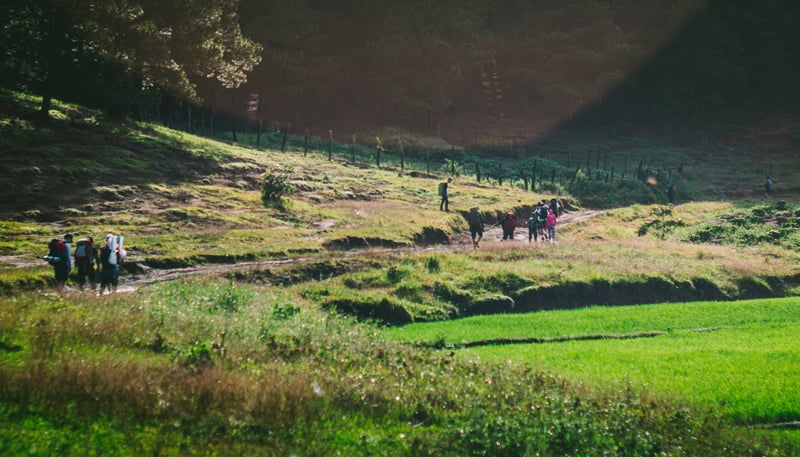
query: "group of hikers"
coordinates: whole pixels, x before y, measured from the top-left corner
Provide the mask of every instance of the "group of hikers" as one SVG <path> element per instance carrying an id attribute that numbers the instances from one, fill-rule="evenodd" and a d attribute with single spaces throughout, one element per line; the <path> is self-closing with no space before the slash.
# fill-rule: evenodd
<path id="1" fill-rule="evenodd" d="M 527 223 L 528 229 L 528 241 L 556 242 L 556 221 L 561 209 L 556 198 L 552 198 L 549 203 L 545 199 L 538 203 L 533 209 Z M 483 217 L 478 207 L 471 207 L 467 216 L 473 247 L 478 248 L 483 237 L 484 227 Z M 501 226 L 503 233 L 502 240 L 513 240 L 518 223 L 516 212 L 508 212 L 491 227 Z"/>
<path id="2" fill-rule="evenodd" d="M 48 244 L 48 254 L 43 258 L 54 268 L 55 283 L 57 288 L 63 289 L 68 279 L 73 266 L 77 269 L 77 284 L 82 291 L 88 281 L 93 291 L 96 287 L 99 278 L 100 286 L 99 292 L 101 296 L 106 289 L 110 292 L 116 291 L 119 278 L 119 267 L 127 254 L 123 247 L 123 237 L 111 234 L 106 235 L 104 245 L 98 249 L 95 245 L 92 236 L 80 239 L 73 245 L 73 234 L 67 233 L 63 239 L 53 238 Z"/>
<path id="3" fill-rule="evenodd" d="M 560 212 L 560 207 L 556 198 L 552 198 L 549 203 L 544 199 L 534 207 L 528 221 L 528 241 L 556 242 L 556 222 Z M 484 221 L 480 209 L 476 207 L 471 207 L 467 216 L 472 243 L 477 248 L 483 237 L 484 229 Z M 518 225 L 517 217 L 514 212 L 508 212 L 492 227 L 501 226 L 503 231 L 503 240 L 513 240 L 515 231 Z M 439 211 L 449 211 L 449 188 L 453 178 L 448 176 L 447 180 L 439 183 L 438 191 L 440 198 Z"/>

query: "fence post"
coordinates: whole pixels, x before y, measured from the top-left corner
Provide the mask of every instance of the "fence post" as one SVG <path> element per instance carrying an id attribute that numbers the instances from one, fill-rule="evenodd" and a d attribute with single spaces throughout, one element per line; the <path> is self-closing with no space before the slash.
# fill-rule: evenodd
<path id="1" fill-rule="evenodd" d="M 351 153 L 352 159 L 352 164 L 355 165 L 356 161 L 355 155 L 356 149 L 356 134 L 353 134 L 352 137 Z"/>
<path id="2" fill-rule="evenodd" d="M 404 172 L 404 145 L 402 141 L 399 141 L 400 153 L 401 169 L 401 173 Z"/>
<path id="3" fill-rule="evenodd" d="M 503 182 L 503 168 L 502 163 L 499 163 L 499 175 L 498 182 L 499 180 L 499 185 L 502 186 Z"/>
<path id="4" fill-rule="evenodd" d="M 281 152 L 285 152 L 288 133 L 288 127 L 286 127 L 283 132 L 282 139 L 281 148 Z"/>
<path id="5" fill-rule="evenodd" d="M 476 162 L 475 165 L 476 174 L 477 182 L 480 183 L 481 181 L 481 175 L 480 166 L 478 162 Z"/>
<path id="6" fill-rule="evenodd" d="M 331 161 L 332 159 L 332 137 L 333 131 L 331 130 L 329 130 L 329 134 L 328 151 L 328 160 Z"/>
<path id="7" fill-rule="evenodd" d="M 260 149 L 260 142 L 263 125 L 263 120 L 259 119 L 257 134 L 256 143 L 256 148 Z"/>
<path id="8" fill-rule="evenodd" d="M 536 177 L 537 173 L 538 159 L 535 159 L 534 162 L 531 177 L 531 183 L 532 183 L 531 187 L 531 191 L 535 191 L 536 189 Z"/>
<path id="9" fill-rule="evenodd" d="M 429 175 L 430 173 L 430 157 L 429 152 L 427 149 L 425 153 L 426 157 L 426 171 Z"/>
<path id="10" fill-rule="evenodd" d="M 304 157 L 307 156 L 308 148 L 308 129 L 305 129 L 304 136 Z"/>

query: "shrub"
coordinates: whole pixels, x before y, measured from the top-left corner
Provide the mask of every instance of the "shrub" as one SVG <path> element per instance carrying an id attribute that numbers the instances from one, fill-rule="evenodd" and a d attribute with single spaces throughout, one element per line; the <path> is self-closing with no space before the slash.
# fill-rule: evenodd
<path id="1" fill-rule="evenodd" d="M 283 197 L 291 193 L 293 189 L 291 185 L 288 181 L 290 175 L 286 174 L 276 173 L 272 171 L 267 171 L 262 178 L 261 193 L 262 202 L 267 206 L 282 207 L 283 205 Z"/>
<path id="2" fill-rule="evenodd" d="M 440 262 L 439 258 L 435 256 L 431 256 L 426 259 L 425 262 L 426 269 L 431 273 L 436 273 L 440 271 Z"/>

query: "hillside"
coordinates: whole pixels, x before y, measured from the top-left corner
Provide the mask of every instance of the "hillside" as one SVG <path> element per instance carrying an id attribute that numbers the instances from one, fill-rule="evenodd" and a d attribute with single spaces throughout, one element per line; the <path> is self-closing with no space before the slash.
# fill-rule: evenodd
<path id="1" fill-rule="evenodd" d="M 0 118 L 3 193 L 0 211 L 0 453 L 11 455 L 87 455 L 100 450 L 118 455 L 361 455 L 365 456 L 568 455 L 587 450 L 587 455 L 716 457 L 793 455 L 799 441 L 790 432 L 755 429 L 753 423 L 779 427 L 798 418 L 796 404 L 770 404 L 773 393 L 752 401 L 753 384 L 783 386 L 795 373 L 797 307 L 794 299 L 747 303 L 747 316 L 729 312 L 725 302 L 746 298 L 797 296 L 800 285 L 797 227 L 800 211 L 791 200 L 720 200 L 720 188 L 746 159 L 734 152 L 718 158 L 731 166 L 701 170 L 690 164 L 680 178 L 699 200 L 626 205 L 616 193 L 609 208 L 586 210 L 582 199 L 566 193 L 558 195 L 567 210 L 558 226 L 558 243 L 528 243 L 518 228 L 515 241 L 500 241 L 496 217 L 512 208 L 524 220 L 532 203 L 554 194 L 525 190 L 521 183 L 477 183 L 474 176 L 460 174 L 452 184 L 451 212 L 438 211 L 437 184 L 451 169 L 400 169 L 390 162 L 381 167 L 313 151 L 259 149 L 215 141 L 150 124 L 114 121 L 86 108 L 56 102 L 48 126 L 34 123 L 35 99 L 6 93 Z M 518 343 L 573 345 L 579 340 L 635 342 L 639 354 L 650 354 L 649 340 L 668 346 L 675 357 L 663 370 L 672 386 L 641 384 L 628 377 L 624 356 L 616 359 L 624 386 L 579 374 L 579 365 L 544 371 L 541 362 L 492 359 L 507 349 L 484 348 L 485 359 L 456 347 L 467 339 L 459 331 L 495 342 L 518 336 Z M 59 294 L 49 287 L 52 270 L 39 258 L 47 241 L 68 231 L 97 238 L 108 232 L 124 234 L 130 255 L 121 282 L 126 293 L 99 296 L 70 288 Z M 765 382 L 743 361 L 735 369 L 744 375 L 734 396 L 716 388 L 699 400 L 676 390 L 687 350 L 698 353 L 696 343 L 708 334 L 717 368 L 730 377 L 731 340 L 747 337 L 749 352 L 780 342 L 782 351 L 758 353 L 753 361 L 786 364 Z M 421 344 L 392 342 L 390 328 L 410 328 L 440 320 L 466 327 L 410 339 Z M 463 212 L 475 204 L 484 209 L 488 230 L 479 250 L 470 246 Z M 689 158 L 689 149 L 672 149 L 641 136 L 629 143 L 632 150 L 655 157 L 669 153 Z M 491 314 L 505 320 L 494 327 L 499 336 L 479 336 L 465 317 Z M 607 183 L 618 188 L 630 182 L 630 192 L 660 188 L 644 177 Z M 660 307 L 639 304 L 688 301 L 667 318 Z M 554 317 L 565 319 L 551 328 L 524 323 Z M 773 157 L 791 165 L 796 158 L 775 147 Z M 572 308 L 586 308 L 592 316 L 582 325 Z M 713 300 L 714 320 L 706 317 L 708 306 L 695 300 Z M 572 359 L 594 359 L 591 345 Z M 697 377 L 710 366 L 695 356 Z M 263 202 L 265 182 L 277 197 Z M 607 141 L 586 136 L 580 147 Z M 548 346 L 542 352 L 564 353 L 564 346 Z"/>
<path id="2" fill-rule="evenodd" d="M 587 154 L 587 177 L 574 181 L 572 196 L 563 184 L 541 185 L 538 192 L 526 191 L 521 183 L 478 182 L 468 174 L 459 175 L 452 185 L 451 212 L 439 212 L 436 186 L 452 170 L 447 162 L 433 174 L 409 167 L 403 172 L 391 161 L 380 167 L 338 155 L 329 160 L 324 151 L 264 150 L 219 142 L 149 124 L 116 121 L 79 106 L 57 103 L 53 121 L 44 127 L 34 123 L 36 100 L 6 93 L 2 99 L 3 167 L 2 238 L 4 284 L 43 284 L 52 273 L 38 258 L 49 239 L 67 232 L 98 238 L 109 232 L 125 234 L 130 258 L 125 267 L 129 281 L 163 277 L 172 269 L 204 265 L 250 263 L 249 269 L 267 269 L 271 281 L 283 282 L 340 275 L 366 267 L 385 268 L 394 262 L 391 256 L 408 254 L 412 265 L 426 260 L 413 257 L 433 245 L 442 253 L 469 247 L 464 215 L 471 206 L 481 206 L 488 225 L 510 209 L 526 221 L 533 203 L 557 195 L 567 210 L 560 230 L 573 246 L 562 246 L 557 254 L 541 251 L 536 255 L 547 262 L 546 269 L 535 264 L 515 266 L 522 281 L 510 277 L 497 279 L 510 284 L 486 285 L 482 279 L 450 278 L 456 289 L 436 291 L 437 273 L 420 279 L 426 291 L 409 300 L 402 292 L 364 286 L 365 302 L 380 302 L 388 293 L 406 300 L 407 319 L 420 319 L 431 300 L 444 294 L 449 307 L 469 290 L 478 298 L 498 293 L 517 301 L 521 310 L 531 293 L 524 288 L 541 282 L 550 292 L 579 287 L 574 306 L 603 300 L 596 292 L 630 274 L 621 257 L 652 249 L 651 237 L 671 240 L 639 273 L 639 278 L 620 289 L 631 300 L 659 301 L 684 298 L 786 295 L 795 288 L 792 251 L 774 251 L 770 244 L 788 248 L 799 245 L 792 233 L 793 207 L 765 206 L 758 217 L 741 216 L 731 204 L 701 202 L 733 193 L 733 181 L 753 180 L 745 195 L 758 197 L 760 172 L 749 165 L 757 151 L 771 150 L 771 159 L 786 166 L 796 159 L 786 148 L 759 143 L 753 134 L 747 150 L 714 146 L 716 166 L 703 167 L 689 147 L 678 147 L 655 136 L 626 137 L 630 166 L 627 179 L 608 180 L 612 166 L 601 161 L 593 146 L 615 151 L 623 137 L 581 136 L 553 137 L 540 158 L 544 164 L 566 143 L 576 158 Z M 667 212 L 646 206 L 618 210 L 591 221 L 568 223 L 587 202 L 610 201 L 612 206 L 625 206 L 640 194 L 646 201 L 663 201 L 657 181 L 663 174 L 678 182 L 680 206 Z M 732 244 L 755 250 L 769 249 L 775 260 L 770 264 L 754 259 L 746 268 L 731 269 L 728 262 L 738 256 L 733 247 L 713 248 L 717 254 L 705 254 L 707 247 L 681 244 L 686 242 L 719 243 L 719 232 L 708 232 L 722 221 L 753 221 L 727 230 Z M 484 260 L 506 261 L 515 257 L 514 246 L 495 252 L 491 248 L 500 235 L 488 232 Z M 775 201 L 792 197 L 794 189 L 777 173 Z M 595 267 L 552 280 L 552 272 L 587 262 Z M 680 268 L 665 267 L 660 257 L 696 256 Z M 631 177 L 635 157 L 652 166 L 639 177 Z M 264 182 L 280 195 L 274 202 L 261 201 Z M 682 161 L 682 172 L 657 163 L 666 156 Z M 652 280 L 664 285 L 663 294 L 642 295 Z M 494 275 L 479 265 L 470 265 L 464 270 Z M 741 212 L 757 203 L 744 201 Z M 472 308 L 472 299 L 458 305 Z"/>

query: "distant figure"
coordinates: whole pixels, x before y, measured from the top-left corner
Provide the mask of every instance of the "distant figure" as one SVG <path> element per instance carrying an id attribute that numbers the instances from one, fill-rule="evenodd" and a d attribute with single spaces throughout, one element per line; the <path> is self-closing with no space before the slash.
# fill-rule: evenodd
<path id="1" fill-rule="evenodd" d="M 449 183 L 452 182 L 452 177 L 448 177 L 446 181 L 441 182 L 439 185 L 439 194 L 441 198 L 440 205 L 440 211 L 449 211 Z"/>
<path id="2" fill-rule="evenodd" d="M 766 176 L 765 180 L 764 181 L 765 194 L 765 198 L 769 199 L 771 194 L 771 189 L 773 182 L 769 176 Z"/>
<path id="3" fill-rule="evenodd" d="M 666 188 L 666 193 L 669 203 L 672 204 L 674 203 L 674 198 L 677 192 L 677 191 L 673 184 L 671 184 Z"/>
<path id="4" fill-rule="evenodd" d="M 548 237 L 546 229 L 546 221 L 549 207 L 546 201 L 542 200 L 536 210 L 537 220 L 537 229 L 541 237 L 541 241 L 546 241 Z"/>
<path id="5" fill-rule="evenodd" d="M 548 236 L 550 242 L 556 242 L 556 223 L 557 219 L 555 213 L 549 208 L 546 221 L 546 225 Z"/>
<path id="6" fill-rule="evenodd" d="M 470 208 L 467 218 L 471 235 L 471 239 L 474 247 L 477 248 L 479 247 L 479 243 L 483 236 L 483 226 L 484 222 L 480 211 L 478 207 Z"/>
<path id="7" fill-rule="evenodd" d="M 528 242 L 534 241 L 538 241 L 538 223 L 537 208 L 534 208 L 528 221 Z"/>
<path id="8" fill-rule="evenodd" d="M 72 236 L 68 233 L 63 241 L 54 237 L 48 244 L 48 254 L 43 258 L 53 267 L 55 284 L 57 289 L 63 289 L 69 275 L 71 263 L 69 258 L 70 256 L 69 245 L 66 241 L 68 238 L 71 242 Z"/>
<path id="9" fill-rule="evenodd" d="M 93 246 L 93 237 L 89 237 L 78 240 L 74 252 L 75 265 L 77 268 L 77 279 L 80 290 L 86 285 L 87 278 L 90 282 L 92 290 L 96 285 L 95 266 L 98 262 L 98 254 L 97 249 Z"/>
<path id="10" fill-rule="evenodd" d="M 559 217 L 561 209 L 556 198 L 552 198 L 550 201 L 549 206 L 551 210 L 552 210 L 556 217 Z"/>
<path id="11" fill-rule="evenodd" d="M 105 239 L 105 244 L 100 251 L 100 257 L 101 272 L 100 277 L 101 281 L 99 295 L 102 295 L 107 288 L 111 292 L 115 292 L 118 286 L 119 272 L 119 265 L 124 259 L 126 254 L 122 246 L 122 237 L 108 234 Z"/>
<path id="12" fill-rule="evenodd" d="M 514 212 L 509 212 L 497 223 L 502 226 L 503 232 L 503 240 L 513 240 L 515 228 L 516 228 L 516 216 Z"/>

